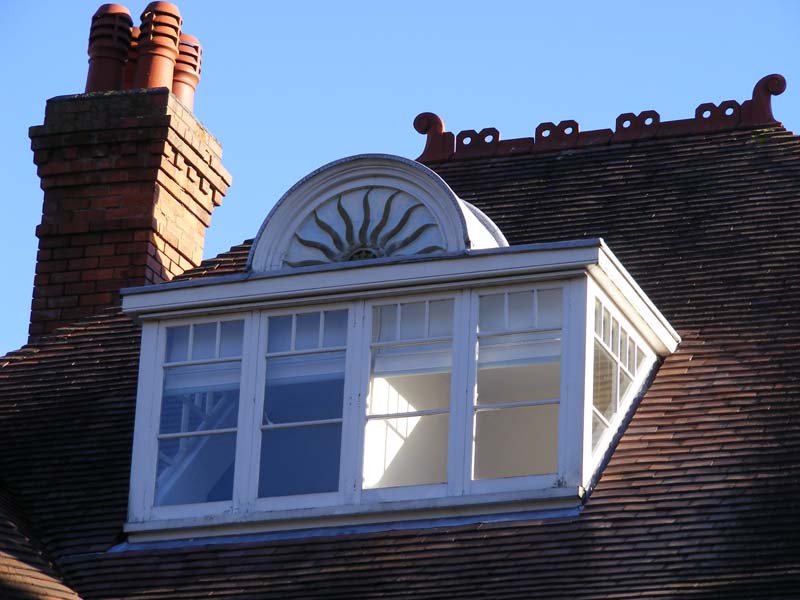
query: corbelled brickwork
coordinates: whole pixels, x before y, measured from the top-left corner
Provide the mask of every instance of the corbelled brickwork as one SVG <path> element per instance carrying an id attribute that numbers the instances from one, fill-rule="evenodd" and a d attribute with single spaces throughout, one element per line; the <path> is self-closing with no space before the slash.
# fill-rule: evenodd
<path id="1" fill-rule="evenodd" d="M 29 130 L 44 197 L 42 224 L 38 226 L 39 248 L 33 294 L 29 342 L 81 317 L 92 315 L 118 301 L 120 288 L 166 281 L 201 262 L 205 230 L 209 225 L 213 208 L 219 205 L 230 184 L 230 174 L 221 166 L 221 146 L 166 88 L 60 96 L 48 101 L 44 125 Z"/>

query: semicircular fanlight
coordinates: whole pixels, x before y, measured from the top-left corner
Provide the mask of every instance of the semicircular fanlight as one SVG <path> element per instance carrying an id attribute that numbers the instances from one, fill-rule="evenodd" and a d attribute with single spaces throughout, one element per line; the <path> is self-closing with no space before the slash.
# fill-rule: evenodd
<path id="1" fill-rule="evenodd" d="M 338 194 L 319 205 L 308 215 L 293 236 L 284 259 L 284 265 L 290 267 L 300 267 L 394 256 L 443 253 L 445 244 L 439 226 L 429 209 L 421 202 L 406 192 L 386 187 L 377 186 L 351 190 Z"/>

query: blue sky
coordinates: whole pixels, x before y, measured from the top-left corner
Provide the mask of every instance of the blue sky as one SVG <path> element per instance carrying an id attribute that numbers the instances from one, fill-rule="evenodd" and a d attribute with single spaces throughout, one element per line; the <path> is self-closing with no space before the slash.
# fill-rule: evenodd
<path id="1" fill-rule="evenodd" d="M 224 145 L 223 162 L 235 180 L 222 206 L 216 209 L 206 240 L 206 258 L 254 235 L 273 203 L 300 177 L 331 160 L 362 152 L 387 152 L 413 158 L 420 154 L 425 141 L 412 127 L 413 116 L 426 110 L 438 113 L 451 131 L 497 126 L 503 138 L 530 136 L 539 122 L 576 119 L 583 130 L 612 127 L 618 113 L 656 109 L 664 120 L 690 117 L 700 102 L 749 99 L 756 80 L 775 71 L 787 77 L 787 92 L 772 101 L 776 118 L 792 131 L 800 128 L 800 3 L 787 0 L 689 2 L 419 2 L 218 2 L 187 0 L 178 3 L 184 18 L 184 31 L 198 37 L 205 48 L 203 70 L 194 113 Z M 37 244 L 33 229 L 40 222 L 42 200 L 26 129 L 42 122 L 46 98 L 84 91 L 87 62 L 86 48 L 90 19 L 100 2 L 84 0 L 5 0 L 0 25 L 0 54 L 3 58 L 0 110 L 0 169 L 5 192 L 0 237 L 8 282 L 0 299 L 0 355 L 25 343 Z M 147 2 L 126 3 L 136 20 Z"/>

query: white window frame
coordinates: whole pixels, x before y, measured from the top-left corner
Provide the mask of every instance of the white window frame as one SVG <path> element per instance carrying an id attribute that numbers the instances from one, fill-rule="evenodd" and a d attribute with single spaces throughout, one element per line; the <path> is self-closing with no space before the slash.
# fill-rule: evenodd
<path id="1" fill-rule="evenodd" d="M 577 280 L 548 282 L 541 284 L 523 284 L 476 288 L 470 293 L 469 350 L 470 358 L 467 363 L 469 369 L 468 390 L 464 431 L 467 436 L 473 434 L 475 427 L 474 410 L 477 394 L 478 360 L 479 340 L 478 323 L 480 296 L 502 292 L 511 293 L 535 289 L 539 291 L 562 289 L 562 321 L 560 329 L 541 330 L 534 328 L 529 331 L 558 332 L 559 345 L 560 393 L 557 404 L 559 408 L 558 427 L 557 467 L 556 473 L 494 479 L 476 480 L 471 475 L 474 462 L 475 446 L 469 438 L 465 440 L 464 470 L 469 475 L 464 478 L 464 493 L 469 495 L 551 488 L 564 485 L 570 475 L 569 461 L 574 459 L 567 446 L 566 440 L 580 439 L 580 422 L 568 420 L 569 407 L 576 402 L 582 403 L 582 397 L 576 398 L 570 396 L 571 389 L 570 380 L 577 358 L 570 337 L 573 304 L 580 311 L 580 298 L 576 298 L 575 287 L 581 287 Z"/>
<path id="2" fill-rule="evenodd" d="M 679 338 L 600 240 L 569 244 L 479 252 L 472 256 L 431 260 L 429 266 L 408 263 L 368 266 L 355 269 L 300 272 L 259 279 L 223 278 L 208 285 L 167 284 L 155 294 L 152 287 L 133 291 L 123 299 L 126 311 L 143 319 L 141 360 L 133 448 L 128 533 L 174 536 L 186 527 L 198 532 L 236 525 L 251 530 L 311 526 L 315 523 L 347 523 L 414 518 L 433 515 L 524 510 L 566 502 L 577 503 L 599 462 L 591 447 L 592 371 L 595 296 L 615 310 L 615 316 L 644 349 L 656 348 L 662 356 L 674 351 Z M 562 287 L 562 310 L 557 474 L 472 481 L 472 405 L 476 392 L 479 294 Z M 361 490 L 363 440 L 371 361 L 372 309 L 374 305 L 453 297 L 454 307 L 447 479 L 444 492 L 441 485 Z M 257 499 L 262 419 L 266 371 L 266 329 L 269 316 L 342 309 L 348 309 L 348 339 L 345 358 L 345 383 L 339 492 Z M 166 327 L 229 320 L 245 319 L 233 501 L 153 507 Z M 639 374 L 633 386 L 642 384 Z"/>
<path id="3" fill-rule="evenodd" d="M 361 365 L 359 403 L 357 415 L 358 419 L 357 461 L 356 492 L 359 501 L 367 505 L 384 502 L 445 497 L 462 494 L 453 478 L 458 474 L 453 471 L 453 453 L 459 451 L 454 444 L 452 432 L 459 422 L 456 407 L 464 404 L 460 400 L 459 379 L 453 371 L 461 365 L 455 361 L 458 334 L 460 330 L 457 326 L 460 307 L 464 301 L 464 294 L 460 292 L 407 295 L 366 301 L 364 305 L 364 325 L 359 345 L 365 353 Z M 395 487 L 363 489 L 363 463 L 364 441 L 367 419 L 366 411 L 369 394 L 371 377 L 373 317 L 376 307 L 388 304 L 400 304 L 410 302 L 443 300 L 452 299 L 454 303 L 453 316 L 453 333 L 451 337 L 451 378 L 449 408 L 447 474 L 447 482 L 439 484 L 415 485 Z"/>
<path id="4" fill-rule="evenodd" d="M 352 411 L 357 399 L 354 382 L 348 375 L 358 367 L 354 354 L 355 348 L 351 340 L 357 333 L 360 317 L 356 306 L 350 303 L 337 303 L 317 306 L 300 307 L 292 309 L 266 310 L 259 314 L 259 334 L 255 351 L 255 360 L 257 364 L 256 393 L 252 401 L 253 411 L 247 426 L 251 433 L 250 445 L 251 449 L 247 463 L 250 476 L 250 487 L 246 501 L 248 506 L 257 511 L 274 511 L 332 506 L 352 503 L 352 494 L 347 492 L 352 489 L 351 474 L 348 469 L 348 461 L 352 462 L 345 441 L 353 437 Z M 268 332 L 268 322 L 270 317 L 286 316 L 297 314 L 318 313 L 344 309 L 348 310 L 347 341 L 345 348 L 345 377 L 343 397 L 342 438 L 339 471 L 339 488 L 337 492 L 330 492 L 259 498 L 258 493 L 263 415 L 265 399 Z M 307 352 L 312 353 L 319 352 L 319 348 Z"/>
<path id="5" fill-rule="evenodd" d="M 588 427 L 588 445 L 590 470 L 595 471 L 600 464 L 634 401 L 641 392 L 657 361 L 658 357 L 652 348 L 644 339 L 636 327 L 629 321 L 616 304 L 596 283 L 590 280 L 588 289 L 589 293 L 587 307 L 588 324 L 586 342 L 588 354 L 586 371 L 588 380 L 586 408 Z M 592 445 L 592 417 L 595 409 L 593 405 L 594 343 L 597 337 L 605 348 L 606 345 L 595 331 L 595 313 L 594 308 L 595 300 L 599 300 L 602 306 L 609 311 L 612 318 L 617 320 L 620 328 L 624 328 L 629 338 L 633 339 L 636 345 L 644 354 L 643 364 L 633 378 L 625 397 L 621 399 L 616 411 L 606 430 L 598 441 L 596 448 Z"/>

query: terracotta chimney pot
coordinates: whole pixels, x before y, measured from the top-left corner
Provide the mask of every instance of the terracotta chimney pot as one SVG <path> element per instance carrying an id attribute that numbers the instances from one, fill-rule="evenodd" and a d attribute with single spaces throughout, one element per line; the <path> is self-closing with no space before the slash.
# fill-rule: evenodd
<path id="1" fill-rule="evenodd" d="M 202 47 L 196 37 L 186 34 L 181 34 L 179 52 L 172 81 L 172 91 L 185 106 L 192 110 L 196 88 L 200 78 L 202 55 Z"/>
<path id="2" fill-rule="evenodd" d="M 135 26 L 131 27 L 131 40 L 125 65 L 123 83 L 123 89 L 133 89 L 138 61 L 138 44 L 140 33 L 140 28 Z"/>
<path id="3" fill-rule="evenodd" d="M 89 67 L 86 85 L 86 92 L 117 90 L 122 89 L 125 64 L 129 51 L 132 21 L 130 13 L 126 7 L 116 4 L 105 4 L 100 7 L 93 16 L 90 32 L 88 49 L 89 59 Z"/>
<path id="4" fill-rule="evenodd" d="M 172 87 L 173 74 L 179 51 L 180 31 L 182 20 L 178 8 L 170 2 L 150 2 L 143 12 L 138 45 L 138 61 L 134 83 L 135 88 Z"/>

